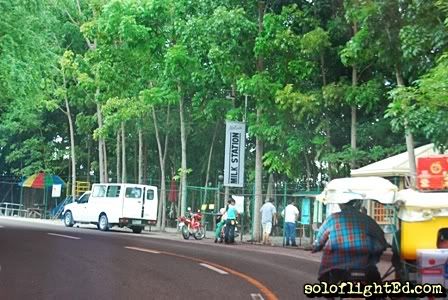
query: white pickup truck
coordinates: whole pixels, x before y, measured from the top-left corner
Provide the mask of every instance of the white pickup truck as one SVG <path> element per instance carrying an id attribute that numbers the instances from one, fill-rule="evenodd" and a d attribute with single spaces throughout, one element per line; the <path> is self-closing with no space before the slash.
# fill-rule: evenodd
<path id="1" fill-rule="evenodd" d="M 157 187 L 153 186 L 134 184 L 93 184 L 91 192 L 87 192 L 81 196 L 78 200 L 65 206 L 63 214 L 65 226 L 71 227 L 76 223 L 83 223 L 96 224 L 99 230 L 106 231 L 113 226 L 126 227 L 130 228 L 135 233 L 140 233 L 147 224 L 155 224 L 157 218 L 158 200 Z"/>

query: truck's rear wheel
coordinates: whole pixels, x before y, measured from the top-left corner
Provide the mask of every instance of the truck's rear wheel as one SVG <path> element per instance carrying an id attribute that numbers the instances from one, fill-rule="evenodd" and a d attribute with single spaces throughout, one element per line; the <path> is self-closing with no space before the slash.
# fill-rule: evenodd
<path id="1" fill-rule="evenodd" d="M 144 227 L 139 226 L 137 227 L 133 227 L 131 228 L 133 232 L 134 233 L 138 233 L 138 234 L 142 232 L 143 228 Z"/>
<path id="2" fill-rule="evenodd" d="M 109 230 L 109 225 L 107 215 L 103 213 L 104 214 L 101 214 L 99 218 L 98 227 L 101 231 L 105 231 Z"/>

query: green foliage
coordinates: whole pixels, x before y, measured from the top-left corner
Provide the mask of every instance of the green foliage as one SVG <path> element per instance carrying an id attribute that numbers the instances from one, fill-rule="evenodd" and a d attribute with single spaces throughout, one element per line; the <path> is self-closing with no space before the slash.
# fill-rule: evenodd
<path id="1" fill-rule="evenodd" d="M 309 55 L 311 55 L 320 53 L 331 45 L 330 40 L 329 34 L 321 28 L 317 26 L 317 28 L 303 35 L 301 42 L 301 47 L 303 52 Z"/>
<path id="2" fill-rule="evenodd" d="M 303 119 L 309 114 L 313 114 L 318 112 L 320 108 L 320 104 L 316 95 L 311 94 L 307 95 L 302 93 L 299 91 L 294 91 L 293 86 L 289 84 L 284 87 L 283 90 L 278 90 L 276 97 L 276 102 L 282 110 L 291 110 L 292 112 L 297 114 L 297 119 Z"/>
<path id="3" fill-rule="evenodd" d="M 279 84 L 271 81 L 267 73 L 262 73 L 260 74 L 254 74 L 251 78 L 245 77 L 241 78 L 238 82 L 238 89 L 241 93 L 249 95 L 261 101 L 271 99 L 274 97 L 276 89 L 279 88 Z"/>
<path id="4" fill-rule="evenodd" d="M 391 118 L 391 124 L 395 130 L 401 130 L 406 124 L 415 132 L 424 134 L 429 139 L 439 146 L 446 146 L 448 141 L 444 129 L 448 121 L 448 98 L 446 94 L 446 90 L 448 86 L 447 56 L 443 54 L 438 61 L 437 66 L 432 69 L 418 80 L 417 80 L 413 86 L 396 88 L 390 92 L 391 97 L 393 101 L 388 107 L 386 117 Z"/>
<path id="5" fill-rule="evenodd" d="M 347 66 L 357 65 L 357 66 L 366 64 L 374 58 L 376 54 L 375 52 L 375 48 L 371 47 L 369 39 L 371 37 L 371 33 L 369 32 L 367 26 L 358 31 L 356 35 L 346 44 L 345 48 L 342 49 L 340 53 L 342 63 Z"/>
<path id="6" fill-rule="evenodd" d="M 197 62 L 190 54 L 186 46 L 177 44 L 168 49 L 166 53 L 165 58 L 165 71 L 166 77 L 170 79 L 175 85 L 180 84 L 187 87 L 189 82 L 199 79 L 199 73 L 194 71 L 197 66 Z"/>
<path id="7" fill-rule="evenodd" d="M 448 125 L 448 64 L 448 1 L 349 0 L 341 1 L 268 1 L 262 29 L 259 33 L 257 2 L 229 0 L 152 0 L 148 1 L 118 0 L 97 0 L 76 2 L 64 0 L 48 1 L 0 1 L 0 161 L 3 173 L 30 174 L 41 169 L 67 174 L 68 123 L 65 115 L 67 98 L 76 126 L 76 151 L 85 170 L 89 160 L 94 170 L 98 165 L 97 156 L 87 157 L 87 153 L 95 153 L 97 149 L 91 138 L 101 136 L 107 141 L 109 162 L 114 161 L 115 135 L 122 122 L 126 122 L 129 162 L 135 163 L 138 128 L 143 130 L 150 176 L 158 179 L 156 148 L 153 135 L 152 111 L 156 112 L 160 132 L 169 134 L 167 169 L 176 170 L 178 175 L 187 173 L 193 184 L 203 184 L 211 145 L 214 137 L 210 176 L 215 178 L 222 167 L 224 142 L 222 129 L 225 119 L 240 120 L 247 116 L 248 137 L 247 148 L 252 149 L 257 137 L 264 143 L 263 162 L 269 173 L 276 173 L 280 178 L 318 183 L 320 178 L 349 175 L 349 165 L 355 159 L 360 166 L 402 151 L 404 126 L 411 129 L 421 143 L 431 141 L 441 146 L 448 145 L 445 129 Z M 180 170 L 178 99 L 183 100 L 188 139 L 189 170 Z M 351 106 L 357 108 L 358 150 L 349 147 Z M 101 105 L 104 127 L 98 131 L 96 104 Z M 255 153 L 247 150 L 247 166 L 250 179 Z M 405 86 L 397 86 L 397 70 L 402 74 Z M 169 121 L 162 121 L 169 109 L 173 111 Z M 353 66 L 356 70 L 356 86 L 351 79 Z"/>

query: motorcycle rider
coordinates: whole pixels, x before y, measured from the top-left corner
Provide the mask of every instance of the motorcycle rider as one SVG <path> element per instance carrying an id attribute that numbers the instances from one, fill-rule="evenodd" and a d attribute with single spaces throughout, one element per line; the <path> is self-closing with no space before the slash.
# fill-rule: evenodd
<path id="1" fill-rule="evenodd" d="M 319 229 L 314 243 L 313 253 L 323 249 L 323 253 L 318 278 L 320 282 L 325 281 L 331 283 L 350 280 L 350 270 L 363 270 L 366 274 L 366 282 L 381 282 L 381 276 L 376 266 L 379 261 L 382 254 L 388 246 L 382 229 L 373 219 L 366 214 L 362 213 L 356 205 L 359 202 L 355 200 L 345 204 L 340 204 L 341 211 L 333 214 L 328 217 Z"/>
<path id="2" fill-rule="evenodd" d="M 234 235 L 236 223 L 236 219 L 238 214 L 235 204 L 236 203 L 234 199 L 229 199 L 228 203 L 229 203 L 227 211 L 227 215 L 225 231 L 225 237 L 224 239 L 226 244 L 233 243 L 234 243 Z"/>

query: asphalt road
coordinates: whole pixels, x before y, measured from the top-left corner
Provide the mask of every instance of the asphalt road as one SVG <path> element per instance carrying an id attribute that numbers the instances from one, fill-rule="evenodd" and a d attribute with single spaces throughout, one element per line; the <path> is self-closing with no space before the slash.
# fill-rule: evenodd
<path id="1" fill-rule="evenodd" d="M 315 281 L 318 268 L 318 262 L 296 257 L 283 249 L 281 253 L 269 253 L 252 248 L 215 244 L 209 240 L 200 242 L 157 238 L 155 234 L 148 233 L 139 235 L 117 231 L 103 232 L 89 228 L 68 228 L 57 226 L 0 219 L 0 299 L 178 299 L 307 299 L 303 294 L 303 284 Z"/>

